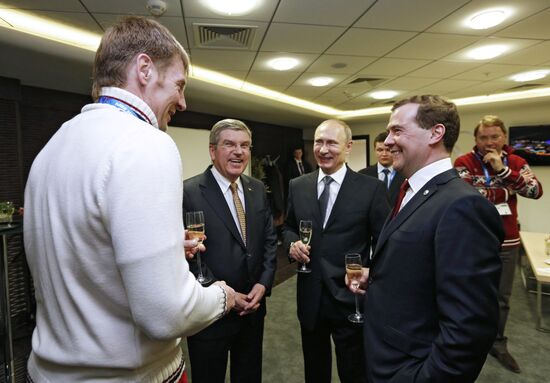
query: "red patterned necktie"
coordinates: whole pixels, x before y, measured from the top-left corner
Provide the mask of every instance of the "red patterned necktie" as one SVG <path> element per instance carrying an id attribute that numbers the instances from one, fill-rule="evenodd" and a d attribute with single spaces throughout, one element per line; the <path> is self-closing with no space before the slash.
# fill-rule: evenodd
<path id="1" fill-rule="evenodd" d="M 393 210 L 391 214 L 391 218 L 393 218 L 396 216 L 400 209 L 401 205 L 406 193 L 410 186 L 407 179 L 405 179 L 400 188 L 399 195 Z"/>

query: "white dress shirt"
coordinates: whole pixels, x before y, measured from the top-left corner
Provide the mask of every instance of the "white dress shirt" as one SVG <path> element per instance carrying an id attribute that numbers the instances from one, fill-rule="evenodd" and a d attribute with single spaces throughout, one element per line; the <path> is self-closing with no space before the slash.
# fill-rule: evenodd
<path id="1" fill-rule="evenodd" d="M 422 189 L 422 187 L 434 177 L 444 172 L 453 168 L 451 159 L 448 157 L 432 163 L 422 168 L 413 174 L 408 180 L 409 184 L 409 188 L 407 191 L 400 207 L 400 210 L 407 204 L 418 191 Z"/>
<path id="2" fill-rule="evenodd" d="M 323 224 L 323 228 L 324 228 L 330 216 L 331 212 L 344 178 L 346 174 L 347 170 L 347 166 L 344 164 L 339 170 L 334 173 L 329 175 L 333 180 L 329 185 L 329 196 L 325 218 Z M 318 198 L 319 198 L 323 191 L 325 186 L 323 179 L 327 175 L 320 168 L 317 182 L 317 186 Z"/>
<path id="3" fill-rule="evenodd" d="M 235 205 L 230 187 L 231 182 L 227 179 L 217 170 L 215 166 L 212 166 L 211 169 L 212 173 L 220 188 L 229 208 L 234 221 L 239 232 L 242 237 L 242 234 Z M 237 185 L 237 192 L 245 213 L 246 209 L 243 188 L 242 183 L 239 177 L 235 182 Z"/>

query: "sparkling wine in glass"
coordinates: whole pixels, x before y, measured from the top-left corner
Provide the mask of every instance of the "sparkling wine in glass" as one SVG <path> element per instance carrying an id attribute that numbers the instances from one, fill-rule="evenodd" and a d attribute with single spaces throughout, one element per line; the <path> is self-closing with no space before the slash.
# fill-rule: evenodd
<path id="1" fill-rule="evenodd" d="M 186 228 L 188 231 L 188 235 L 190 239 L 197 239 L 199 245 L 204 239 L 204 225 L 205 227 L 204 215 L 202 211 L 193 211 L 191 212 L 186 212 Z M 196 254 L 196 259 L 198 268 L 198 272 L 197 281 L 203 285 L 211 282 L 211 278 L 203 276 L 202 269 L 201 255 L 199 250 Z"/>
<path id="2" fill-rule="evenodd" d="M 301 220 L 299 228 L 300 238 L 301 242 L 308 246 L 311 240 L 312 236 L 312 220 Z M 303 273 L 310 273 L 311 269 L 307 265 L 306 263 L 301 263 L 296 272 Z"/>
<path id="3" fill-rule="evenodd" d="M 351 254 L 345 254 L 345 264 L 347 277 L 350 282 L 354 288 L 358 288 L 362 274 L 362 263 L 360 254 L 353 253 Z M 348 320 L 354 323 L 363 323 L 364 320 L 362 315 L 359 310 L 358 298 L 358 294 L 354 294 L 355 298 L 355 313 L 349 315 Z"/>

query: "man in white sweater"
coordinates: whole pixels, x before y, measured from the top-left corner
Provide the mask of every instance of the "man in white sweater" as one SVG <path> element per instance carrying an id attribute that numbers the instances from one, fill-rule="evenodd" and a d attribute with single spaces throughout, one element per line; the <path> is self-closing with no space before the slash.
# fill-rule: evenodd
<path id="1" fill-rule="evenodd" d="M 196 242 L 185 240 L 181 214 L 182 196 L 182 168 L 176 145 L 164 131 L 173 114 L 186 108 L 183 92 L 189 64 L 188 55 L 166 28 L 154 21 L 138 17 L 127 17 L 106 31 L 95 57 L 92 94 L 96 103 L 85 106 L 81 113 L 62 126 L 34 160 L 25 192 L 25 247 L 36 290 L 37 315 L 28 367 L 30 382 L 185 382 L 184 362 L 180 346 L 180 337 L 193 334 L 209 325 L 234 306 L 234 291 L 221 282 L 204 289 L 189 271 L 183 250 L 191 251 Z"/>

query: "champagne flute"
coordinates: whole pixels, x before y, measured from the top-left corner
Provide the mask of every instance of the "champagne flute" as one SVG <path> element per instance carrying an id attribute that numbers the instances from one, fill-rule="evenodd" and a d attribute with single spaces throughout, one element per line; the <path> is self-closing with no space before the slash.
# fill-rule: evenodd
<path id="1" fill-rule="evenodd" d="M 361 255 L 356 253 L 345 254 L 345 264 L 347 277 L 353 287 L 356 289 L 359 287 L 359 281 L 362 275 L 362 266 Z M 349 315 L 348 318 L 349 321 L 355 323 L 363 323 L 364 319 L 362 315 L 359 310 L 358 298 L 358 294 L 354 294 L 355 298 L 355 313 Z"/>
<path id="2" fill-rule="evenodd" d="M 188 231 L 188 235 L 190 239 L 196 239 L 200 245 L 203 242 L 205 229 L 204 228 L 204 216 L 203 211 L 193 211 L 191 212 L 186 212 L 186 227 Z M 200 251 L 196 252 L 196 259 L 198 268 L 198 272 L 197 281 L 203 285 L 211 282 L 211 278 L 204 276 L 202 272 L 202 267 Z"/>
<path id="3" fill-rule="evenodd" d="M 301 220 L 299 225 L 300 239 L 304 245 L 308 246 L 311 240 L 312 236 L 312 220 Z M 311 269 L 307 265 L 306 263 L 301 263 L 300 267 L 297 270 L 297 272 L 302 273 L 310 273 Z"/>

